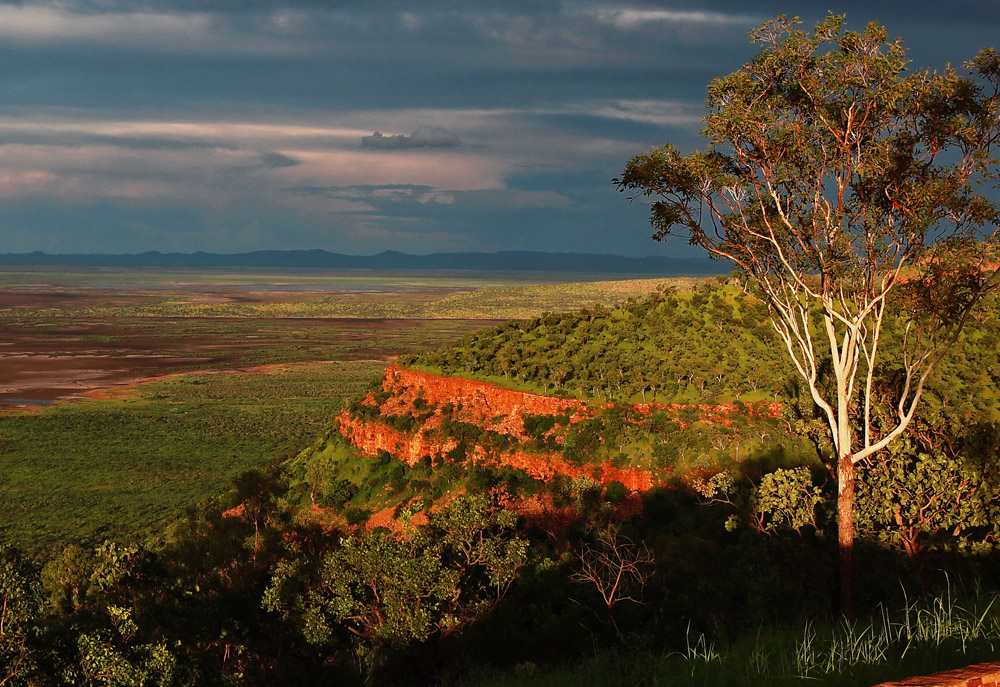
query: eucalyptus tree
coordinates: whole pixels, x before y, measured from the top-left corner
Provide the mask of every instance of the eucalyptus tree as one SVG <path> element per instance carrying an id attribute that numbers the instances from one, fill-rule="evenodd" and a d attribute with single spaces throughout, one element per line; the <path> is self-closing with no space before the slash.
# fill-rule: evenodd
<path id="1" fill-rule="evenodd" d="M 997 263 L 991 256 L 1000 217 L 989 186 L 996 187 L 1000 61 L 994 49 L 984 50 L 960 69 L 949 66 L 937 71 L 909 69 L 905 46 L 874 21 L 861 32 L 846 31 L 844 17 L 831 14 L 810 32 L 798 28 L 798 20 L 780 16 L 750 33 L 760 52 L 741 69 L 709 84 L 704 134 L 708 149 L 685 156 L 669 144 L 633 158 L 615 183 L 621 191 L 652 198 L 651 221 L 656 239 L 678 234 L 737 267 L 751 293 L 758 295 L 768 308 L 770 322 L 808 391 L 828 433 L 830 450 L 824 458 L 837 481 L 842 606 L 848 611 L 852 602 L 854 474 L 858 462 L 878 463 L 886 446 L 901 435 L 912 420 L 929 374 L 958 335 L 978 300 L 998 283 Z M 875 394 L 876 383 L 888 364 L 898 382 L 890 395 Z M 892 331 L 899 331 L 898 354 L 888 361 L 883 354 Z"/>

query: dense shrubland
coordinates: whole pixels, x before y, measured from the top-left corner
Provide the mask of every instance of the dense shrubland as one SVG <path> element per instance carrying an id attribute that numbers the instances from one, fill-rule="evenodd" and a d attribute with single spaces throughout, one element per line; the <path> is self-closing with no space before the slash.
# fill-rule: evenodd
<path id="1" fill-rule="evenodd" d="M 713 286 L 711 281 L 703 281 L 696 291 L 681 294 L 665 287 L 643 300 L 632 299 L 622 307 L 596 306 L 569 313 L 547 313 L 524 322 L 514 321 L 464 337 L 457 345 L 428 352 L 413 359 L 414 365 L 447 373 L 479 375 L 489 379 L 518 383 L 532 390 L 606 400 L 649 402 L 749 399 L 758 400 L 776 397 L 791 369 L 782 352 L 769 343 L 773 337 L 764 306 L 741 295 L 736 287 Z"/>

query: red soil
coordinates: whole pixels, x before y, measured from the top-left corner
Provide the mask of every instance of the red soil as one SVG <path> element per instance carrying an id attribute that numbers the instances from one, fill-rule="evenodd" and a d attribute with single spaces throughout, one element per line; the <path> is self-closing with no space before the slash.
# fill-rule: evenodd
<path id="1" fill-rule="evenodd" d="M 97 390 L 125 383 L 135 383 L 156 378 L 148 373 L 161 369 L 208 363 L 211 359 L 199 357 L 158 356 L 28 355 L 10 355 L 2 354 L 0 360 L 0 408 L 13 409 L 47 404 L 60 399 L 79 398 Z"/>
<path id="2" fill-rule="evenodd" d="M 116 323 L 84 322 L 53 326 L 39 326 L 18 323 L 0 324 L 0 410 L 18 410 L 86 396 L 96 391 L 158 380 L 174 370 L 211 367 L 238 361 L 242 351 L 268 345 L 256 340 L 235 340 L 231 333 L 215 333 L 210 329 L 197 337 L 170 335 L 174 330 L 167 327 L 163 336 L 151 335 L 148 328 L 137 330 Z M 385 348 L 377 343 L 379 332 L 400 330 L 417 326 L 413 321 L 339 318 L 300 318 L 293 322 L 262 319 L 258 321 L 258 333 L 276 335 L 275 342 L 280 343 L 296 340 L 299 331 L 318 327 L 333 328 L 330 339 L 361 342 L 373 341 L 375 355 L 384 354 Z M 35 306 L 40 299 L 66 300 L 69 296 L 0 293 L 0 307 L 22 301 Z M 221 359 L 217 354 L 220 350 L 233 353 Z M 357 348 L 359 357 L 370 358 L 363 349 Z"/>

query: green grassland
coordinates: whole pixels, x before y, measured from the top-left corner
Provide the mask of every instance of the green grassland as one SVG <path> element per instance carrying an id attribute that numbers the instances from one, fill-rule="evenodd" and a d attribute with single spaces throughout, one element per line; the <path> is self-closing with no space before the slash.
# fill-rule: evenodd
<path id="1" fill-rule="evenodd" d="M 320 290 L 274 291 L 261 284 L 259 290 L 240 290 L 241 302 L 215 302 L 204 293 L 164 289 L 140 290 L 126 303 L 120 303 L 120 291 L 98 290 L 94 294 L 106 302 L 82 305 L 69 304 L 42 312 L 14 310 L 0 311 L 0 321 L 22 322 L 63 319 L 196 318 L 331 318 L 473 319 L 523 319 L 548 311 L 555 312 L 578 309 L 598 303 L 613 304 L 632 296 L 645 294 L 664 282 L 679 288 L 688 288 L 704 280 L 689 278 L 647 279 L 562 283 L 522 283 L 523 276 L 514 275 L 507 282 L 498 277 L 488 280 L 463 277 L 401 280 L 397 277 L 383 281 L 382 274 L 371 274 L 364 283 L 345 281 L 343 291 L 330 292 Z"/>
<path id="2" fill-rule="evenodd" d="M 142 533 L 184 507 L 226 487 L 233 475 L 292 454 L 323 430 L 342 398 L 358 393 L 366 381 L 380 372 L 382 362 L 305 363 L 254 374 L 190 374 L 139 386 L 120 397 L 90 400 L 27 413 L 0 415 L 0 487 L 5 495 L 0 505 L 0 538 L 32 548 L 65 540 L 131 532 Z"/>

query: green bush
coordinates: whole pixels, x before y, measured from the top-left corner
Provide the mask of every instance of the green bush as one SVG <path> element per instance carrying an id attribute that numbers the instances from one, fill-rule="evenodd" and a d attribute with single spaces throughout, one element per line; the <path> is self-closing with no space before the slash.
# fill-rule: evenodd
<path id="1" fill-rule="evenodd" d="M 604 496 L 605 500 L 612 503 L 619 503 L 625 499 L 629 493 L 623 483 L 617 480 L 612 480 L 605 485 Z"/>

